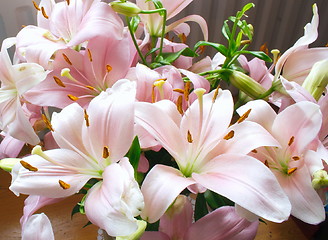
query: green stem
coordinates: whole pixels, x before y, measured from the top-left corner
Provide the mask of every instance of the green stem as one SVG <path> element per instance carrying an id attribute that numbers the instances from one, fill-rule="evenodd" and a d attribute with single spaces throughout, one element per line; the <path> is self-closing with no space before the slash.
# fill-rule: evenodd
<path id="1" fill-rule="evenodd" d="M 129 31 L 134 45 L 137 51 L 139 56 L 141 59 L 143 64 L 147 66 L 148 66 L 148 64 L 139 47 L 134 34 L 132 28 L 132 26 L 131 26 L 129 18 L 126 15 L 126 20 Z"/>

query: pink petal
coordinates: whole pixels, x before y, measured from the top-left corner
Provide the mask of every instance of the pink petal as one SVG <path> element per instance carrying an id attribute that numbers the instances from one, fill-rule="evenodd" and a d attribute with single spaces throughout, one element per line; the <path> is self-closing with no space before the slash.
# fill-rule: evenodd
<path id="1" fill-rule="evenodd" d="M 54 235 L 51 223 L 48 218 L 44 213 L 40 213 L 42 214 L 37 214 L 30 217 L 24 226 L 22 230 L 22 240 L 41 240 L 45 239 L 50 240 L 54 240 Z"/>
<path id="2" fill-rule="evenodd" d="M 287 219 L 290 213 L 290 209 L 291 207 L 287 197 L 282 190 L 272 172 L 263 164 L 254 158 L 245 155 L 235 154 L 222 154 L 211 161 L 201 169 L 200 173 L 193 173 L 192 177 L 196 182 L 213 191 L 228 198 L 237 204 L 261 217 L 274 222 L 281 222 Z"/>
<path id="3" fill-rule="evenodd" d="M 235 211 L 234 207 L 225 206 L 217 209 L 195 222 L 188 231 L 184 239 L 189 240 L 196 240 L 200 239 L 209 240 L 227 240 L 225 239 L 234 240 L 251 240 L 255 238 L 257 232 L 258 226 L 258 221 L 250 222 L 245 219 L 241 218 Z"/>
<path id="4" fill-rule="evenodd" d="M 141 190 L 144 196 L 145 203 L 145 207 L 141 214 L 142 218 L 146 220 L 151 223 L 156 222 L 160 218 L 175 199 L 186 187 L 194 183 L 195 183 L 192 179 L 184 177 L 181 172 L 176 169 L 166 166 L 157 164 L 153 167 L 148 174 L 145 179 L 142 185 Z"/>
<path id="5" fill-rule="evenodd" d="M 141 240 L 155 240 L 153 239 L 160 240 L 171 240 L 170 237 L 165 234 L 166 233 L 151 231 L 146 231 L 141 238 Z"/>

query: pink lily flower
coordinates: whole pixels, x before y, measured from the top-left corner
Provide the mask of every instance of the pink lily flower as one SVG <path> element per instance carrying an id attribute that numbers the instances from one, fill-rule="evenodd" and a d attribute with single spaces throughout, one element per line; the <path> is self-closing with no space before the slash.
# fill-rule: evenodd
<path id="1" fill-rule="evenodd" d="M 305 101 L 299 102 L 288 107 L 277 115 L 274 111 L 265 101 L 259 100 L 250 102 L 238 109 L 238 113 L 242 114 L 251 109 L 250 115 L 247 120 L 256 122 L 260 124 L 265 128 L 279 141 L 281 148 L 267 147 L 256 149 L 252 155 L 261 160 L 275 175 L 281 186 L 287 195 L 292 205 L 291 214 L 305 222 L 311 224 L 317 224 L 321 222 L 326 218 L 322 201 L 312 186 L 311 179 L 314 172 L 323 168 L 321 153 L 316 152 L 318 144 L 316 140 L 322 123 L 322 115 L 318 105 L 310 102 Z"/>
<path id="2" fill-rule="evenodd" d="M 190 15 L 175 22 L 166 27 L 165 31 L 166 33 L 173 30 L 177 28 L 179 32 L 184 32 L 184 33 L 188 32 L 189 26 L 185 24 L 185 22 L 192 21 L 198 23 L 203 33 L 205 41 L 209 40 L 208 39 L 208 33 L 207 24 L 205 20 L 201 16 L 197 15 Z M 143 23 L 145 23 L 146 27 L 148 31 L 151 36 L 157 36 L 157 37 L 161 36 L 163 21 L 163 17 L 158 14 L 140 14 L 140 17 Z M 175 16 L 191 3 L 194 0 L 177 0 L 173 2 L 169 0 L 162 0 L 162 5 L 167 11 L 167 21 Z M 154 5 L 151 1 L 141 0 L 136 0 L 137 5 L 143 10 L 151 10 L 155 9 Z"/>
<path id="3" fill-rule="evenodd" d="M 79 50 L 84 42 L 98 36 L 111 36 L 115 38 L 121 38 L 123 32 L 124 26 L 122 21 L 109 5 L 99 0 L 78 0 L 62 1 L 57 3 L 53 0 L 41 0 L 40 5 L 34 5 L 38 10 L 38 26 L 27 26 L 20 31 L 17 36 L 17 45 L 18 53 L 21 59 L 25 59 L 29 62 L 35 62 L 40 64 L 46 68 L 50 67 L 48 64 L 56 50 L 70 47 Z"/>
<path id="4" fill-rule="evenodd" d="M 146 129 L 171 154 L 180 169 L 158 164 L 150 170 L 141 187 L 145 200 L 145 207 L 141 216 L 149 222 L 154 222 L 158 220 L 181 192 L 187 187 L 194 192 L 202 192 L 209 189 L 228 198 L 257 215 L 272 221 L 280 222 L 288 218 L 290 211 L 290 203 L 280 187 L 273 174 L 259 161 L 247 155 L 250 151 L 260 146 L 279 146 L 276 140 L 258 124 L 251 122 L 240 122 L 230 126 L 233 110 L 233 100 L 230 91 L 213 91 L 203 96 L 204 89 L 195 90 L 199 97 L 198 100 L 194 101 L 182 117 L 172 102 L 166 101 L 166 109 L 173 109 L 169 114 L 156 104 L 144 103 L 137 103 L 136 116 L 136 122 Z"/>
<path id="5" fill-rule="evenodd" d="M 130 38 L 126 33 L 122 39 L 99 37 L 91 39 L 86 46 L 86 50 L 78 52 L 72 49 L 58 50 L 53 63 L 53 71 L 49 73 L 45 81 L 38 85 L 26 94 L 26 99 L 34 104 L 42 106 L 52 106 L 62 108 L 70 104 L 74 101 L 78 102 L 81 106 L 85 106 L 96 96 L 101 92 L 112 86 L 117 81 L 125 77 L 132 64 L 136 52 L 135 48 L 131 45 Z"/>
<path id="6" fill-rule="evenodd" d="M 40 213 L 42 214 L 37 214 L 30 217 L 24 225 L 22 229 L 22 240 L 45 240 L 43 239 L 51 240 L 55 240 L 54 235 L 51 223 L 48 218 L 44 213 Z"/>
<path id="7" fill-rule="evenodd" d="M 7 134 L 21 141 L 34 145 L 38 144 L 40 140 L 36 134 L 29 120 L 30 116 L 30 112 L 24 107 L 24 94 L 30 89 L 45 79 L 48 73 L 39 65 L 35 63 L 28 63 L 12 64 L 7 49 L 11 47 L 15 44 L 16 40 L 15 38 L 9 38 L 4 40 L 2 46 L 0 54 L 0 77 L 1 81 L 0 96 L 0 128 Z"/>
<path id="8" fill-rule="evenodd" d="M 239 239 L 250 240 L 255 238 L 258 226 L 258 221 L 250 222 L 242 218 L 236 213 L 234 208 L 226 206 L 217 209 L 195 222 L 192 222 L 193 216 L 193 210 L 192 205 L 188 199 L 184 195 L 179 195 L 175 202 L 165 214 L 161 217 L 158 232 L 145 232 L 141 239 L 142 240 L 149 240 L 153 239 L 164 240 L 196 240 L 200 239 L 211 240 L 220 240 L 231 239 L 229 240 Z"/>
<path id="9" fill-rule="evenodd" d="M 21 194 L 37 195 L 48 198 L 60 198 L 72 195 L 79 191 L 92 177 L 101 180 L 89 190 L 85 200 L 86 215 L 90 221 L 106 231 L 109 235 L 118 236 L 124 236 L 133 233 L 137 228 L 137 221 L 134 217 L 138 215 L 143 206 L 143 197 L 134 176 L 133 168 L 125 156 L 133 140 L 135 85 L 125 79 L 114 84 L 112 88 L 93 99 L 86 110 L 76 103 L 71 104 L 58 113 L 54 113 L 49 128 L 53 129 L 53 135 L 60 148 L 46 151 L 42 151 L 40 145 L 34 148 L 31 155 L 22 159 L 21 163 L 15 166 L 12 173 L 13 179 L 10 188 L 15 194 Z M 116 136 L 120 136 L 119 141 Z"/>

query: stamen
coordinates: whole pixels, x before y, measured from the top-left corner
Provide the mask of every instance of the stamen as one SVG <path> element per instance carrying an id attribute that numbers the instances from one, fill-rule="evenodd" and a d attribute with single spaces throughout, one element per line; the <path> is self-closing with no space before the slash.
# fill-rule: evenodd
<path id="1" fill-rule="evenodd" d="M 287 174 L 290 175 L 296 171 L 297 169 L 297 167 L 292 168 L 288 169 Z"/>
<path id="2" fill-rule="evenodd" d="M 91 90 L 96 91 L 96 89 L 94 87 L 90 86 L 86 85 L 88 86 L 84 86 L 87 88 Z"/>
<path id="3" fill-rule="evenodd" d="M 152 103 L 155 103 L 155 87 L 156 86 L 152 85 L 152 94 L 151 95 Z"/>
<path id="4" fill-rule="evenodd" d="M 291 158 L 295 161 L 301 160 L 300 159 L 300 157 L 298 156 L 294 156 Z"/>
<path id="5" fill-rule="evenodd" d="M 244 121 L 249 115 L 251 111 L 251 109 L 247 110 L 237 121 L 237 123 L 240 123 Z"/>
<path id="6" fill-rule="evenodd" d="M 51 124 L 49 120 L 44 113 L 43 115 L 42 113 L 42 118 L 46 125 L 48 129 L 51 129 L 49 130 L 54 131 L 54 129 L 53 129 Z"/>
<path id="7" fill-rule="evenodd" d="M 68 6 L 70 4 L 70 0 L 66 0 Z"/>
<path id="8" fill-rule="evenodd" d="M 70 184 L 67 183 L 61 180 L 59 180 L 59 185 L 65 190 L 69 189 L 70 188 Z"/>
<path id="9" fill-rule="evenodd" d="M 219 92 L 219 87 L 221 86 L 218 86 L 215 91 L 212 99 L 212 103 L 214 103 L 217 97 Z"/>
<path id="10" fill-rule="evenodd" d="M 41 11 L 43 16 L 45 17 L 43 18 L 49 19 L 49 17 L 46 13 L 44 7 L 41 7 Z"/>
<path id="11" fill-rule="evenodd" d="M 294 136 L 292 136 L 289 141 L 288 144 L 288 146 L 292 146 L 291 145 L 294 141 Z"/>
<path id="12" fill-rule="evenodd" d="M 187 38 L 185 34 L 183 33 L 178 35 L 180 36 L 179 37 L 182 43 L 186 43 L 187 42 Z"/>
<path id="13" fill-rule="evenodd" d="M 180 89 L 173 89 L 174 92 L 178 92 L 179 93 L 184 94 L 184 90 Z"/>
<path id="14" fill-rule="evenodd" d="M 188 129 L 187 135 L 187 139 L 189 143 L 192 143 L 193 141 L 192 136 L 189 130 Z"/>
<path id="15" fill-rule="evenodd" d="M 20 162 L 23 167 L 28 170 L 31 171 L 35 172 L 38 171 L 38 168 L 34 167 L 28 163 L 22 160 Z"/>
<path id="16" fill-rule="evenodd" d="M 181 115 L 183 114 L 182 101 L 182 96 L 179 96 L 176 103 L 177 109 Z"/>
<path id="17" fill-rule="evenodd" d="M 250 152 L 257 153 L 257 151 L 258 150 L 254 149 Z"/>
<path id="18" fill-rule="evenodd" d="M 35 1 L 32 1 L 33 4 L 36 10 L 39 11 L 41 10 L 38 5 Z"/>
<path id="19" fill-rule="evenodd" d="M 90 125 L 89 119 L 89 115 L 87 113 L 86 109 L 84 109 L 84 118 L 86 122 L 86 126 L 89 127 Z"/>
<path id="20" fill-rule="evenodd" d="M 106 145 L 103 149 L 102 157 L 105 159 L 109 157 L 110 155 L 110 154 L 109 150 L 107 146 Z"/>
<path id="21" fill-rule="evenodd" d="M 72 65 L 72 63 L 69 59 L 66 54 L 62 53 L 62 55 L 65 61 L 70 65 Z"/>
<path id="22" fill-rule="evenodd" d="M 234 137 L 234 131 L 232 130 L 223 138 L 226 140 L 228 140 Z"/>
<path id="23" fill-rule="evenodd" d="M 89 60 L 91 63 L 93 60 L 92 55 L 90 49 L 89 48 L 87 49 Z"/>
<path id="24" fill-rule="evenodd" d="M 73 95 L 69 94 L 67 95 L 69 99 L 73 101 L 77 101 L 79 98 Z"/>
<path id="25" fill-rule="evenodd" d="M 206 45 L 201 45 L 203 46 L 199 46 L 197 52 L 199 54 L 205 53 L 204 52 L 206 47 L 204 46 Z"/>
<path id="26" fill-rule="evenodd" d="M 250 44 L 251 42 L 251 40 L 243 40 L 239 43 L 242 45 Z"/>
<path id="27" fill-rule="evenodd" d="M 108 64 L 107 63 L 106 68 L 107 73 L 109 73 L 112 69 L 112 67 Z"/>
<path id="28" fill-rule="evenodd" d="M 190 88 L 191 82 L 189 82 L 189 81 L 185 83 L 184 93 L 184 97 L 187 102 L 189 101 Z"/>
<path id="29" fill-rule="evenodd" d="M 53 77 L 53 78 L 57 85 L 59 85 L 61 87 L 67 87 L 65 85 L 58 77 L 54 76 Z"/>

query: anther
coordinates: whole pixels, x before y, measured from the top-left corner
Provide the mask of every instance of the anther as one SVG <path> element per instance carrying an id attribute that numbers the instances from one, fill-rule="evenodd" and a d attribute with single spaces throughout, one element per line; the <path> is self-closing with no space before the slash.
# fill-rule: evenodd
<path id="1" fill-rule="evenodd" d="M 69 4 L 70 6 L 70 0 L 66 0 L 68 6 Z"/>
<path id="2" fill-rule="evenodd" d="M 184 94 L 184 90 L 180 89 L 173 89 L 173 91 L 179 93 Z"/>
<path id="3" fill-rule="evenodd" d="M 225 137 L 224 135 L 224 139 L 227 140 L 228 140 L 234 137 L 234 132 L 232 129 Z"/>
<path id="4" fill-rule="evenodd" d="M 296 171 L 297 169 L 297 167 L 292 168 L 288 169 L 287 174 L 290 175 Z"/>
<path id="5" fill-rule="evenodd" d="M 300 157 L 298 156 L 294 156 L 291 158 L 295 161 L 301 160 L 300 159 Z"/>
<path id="6" fill-rule="evenodd" d="M 65 61 L 70 65 L 72 65 L 72 62 L 71 62 L 66 54 L 62 53 L 62 55 Z"/>
<path id="7" fill-rule="evenodd" d="M 186 43 L 187 42 L 187 38 L 185 34 L 183 33 L 178 35 L 180 36 L 179 37 L 182 43 Z"/>
<path id="8" fill-rule="evenodd" d="M 242 45 L 250 44 L 251 42 L 251 40 L 243 40 L 239 43 Z"/>
<path id="9" fill-rule="evenodd" d="M 247 118 L 248 118 L 249 115 L 251 111 L 251 109 L 247 110 L 237 121 L 237 123 L 241 123 L 242 122 Z"/>
<path id="10" fill-rule="evenodd" d="M 176 103 L 177 109 L 181 115 L 183 114 L 182 101 L 182 99 L 183 101 L 182 96 L 179 96 Z"/>
<path id="11" fill-rule="evenodd" d="M 260 47 L 260 51 L 261 51 L 267 54 L 268 56 L 269 52 L 269 51 L 266 43 L 262 44 Z"/>
<path id="12" fill-rule="evenodd" d="M 265 167 L 266 165 L 269 169 L 269 165 L 268 160 L 266 160 L 264 161 Z"/>
<path id="13" fill-rule="evenodd" d="M 91 63 L 93 60 L 92 55 L 90 49 L 89 48 L 87 49 L 89 60 Z"/>
<path id="14" fill-rule="evenodd" d="M 67 183 L 61 180 L 59 180 L 59 185 L 65 190 L 69 189 L 70 188 L 70 184 Z"/>
<path id="15" fill-rule="evenodd" d="M 38 168 L 34 167 L 28 163 L 22 160 L 20 162 L 23 167 L 28 170 L 31 171 L 35 172 L 38 171 Z"/>
<path id="16" fill-rule="evenodd" d="M 44 7 L 41 7 L 41 11 L 43 16 L 45 17 L 43 18 L 49 19 L 49 17 L 46 13 Z"/>
<path id="17" fill-rule="evenodd" d="M 79 98 L 73 95 L 69 94 L 67 96 L 70 100 L 75 101 L 77 101 Z"/>
<path id="18" fill-rule="evenodd" d="M 106 68 L 107 73 L 109 73 L 112 69 L 112 67 L 108 64 L 107 63 Z"/>
<path id="19" fill-rule="evenodd" d="M 95 91 L 97 90 L 93 87 L 88 85 L 86 86 L 85 87 L 91 90 Z"/>
<path id="20" fill-rule="evenodd" d="M 189 81 L 185 83 L 184 93 L 184 97 L 187 102 L 189 101 L 190 88 L 191 82 Z"/>
<path id="21" fill-rule="evenodd" d="M 256 148 L 255 150 L 254 148 L 251 152 L 256 154 L 257 152 Z"/>
<path id="22" fill-rule="evenodd" d="M 33 4 L 36 10 L 39 11 L 41 10 L 38 5 L 35 1 L 32 1 Z"/>
<path id="23" fill-rule="evenodd" d="M 65 85 L 58 77 L 54 76 L 53 77 L 53 78 L 57 85 L 59 85 L 61 87 L 67 87 Z"/>
<path id="24" fill-rule="evenodd" d="M 189 130 L 188 129 L 187 135 L 187 139 L 189 143 L 192 143 L 193 141 L 192 136 Z"/>
<path id="25" fill-rule="evenodd" d="M 155 103 L 155 99 L 156 101 L 155 96 L 155 87 L 156 86 L 152 85 L 152 90 L 151 99 L 152 103 Z"/>
<path id="26" fill-rule="evenodd" d="M 86 109 L 84 109 L 84 117 L 86 124 L 87 128 L 88 127 L 90 126 L 89 118 L 89 114 L 88 116 Z"/>
<path id="27" fill-rule="evenodd" d="M 219 87 L 221 86 L 218 86 L 215 90 L 212 100 L 212 103 L 214 103 L 217 97 L 219 92 Z"/>
<path id="28" fill-rule="evenodd" d="M 105 159 L 109 157 L 110 155 L 110 154 L 109 150 L 107 146 L 106 145 L 103 149 L 102 157 Z"/>
<path id="29" fill-rule="evenodd" d="M 291 145 L 294 141 L 294 136 L 292 136 L 289 141 L 288 144 L 288 146 L 292 146 Z"/>
<path id="30" fill-rule="evenodd" d="M 49 120 L 44 113 L 43 115 L 42 113 L 42 118 L 46 125 L 48 129 L 51 129 L 49 130 L 54 131 L 54 129 L 53 129 L 51 124 Z"/>

